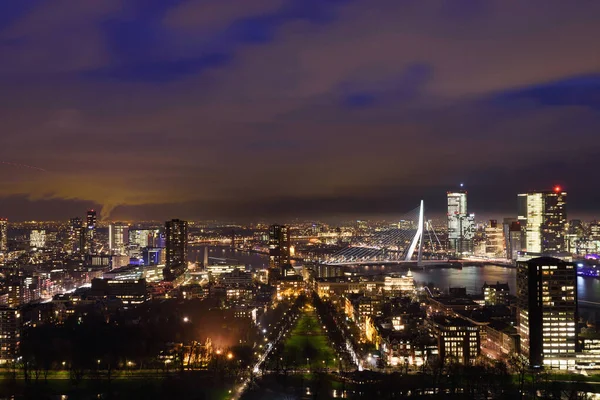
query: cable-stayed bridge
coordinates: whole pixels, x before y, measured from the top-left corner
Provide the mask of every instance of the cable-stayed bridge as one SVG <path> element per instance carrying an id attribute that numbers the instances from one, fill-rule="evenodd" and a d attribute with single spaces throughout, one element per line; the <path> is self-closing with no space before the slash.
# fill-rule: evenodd
<path id="1" fill-rule="evenodd" d="M 355 236 L 347 247 L 329 256 L 326 263 L 335 265 L 352 264 L 367 264 L 379 262 L 385 263 L 390 262 L 396 263 L 403 262 L 415 262 L 422 265 L 426 259 L 434 259 L 438 260 L 445 255 L 444 249 L 430 221 L 425 218 L 423 200 L 419 206 L 405 214 L 397 225 L 366 234 Z"/>

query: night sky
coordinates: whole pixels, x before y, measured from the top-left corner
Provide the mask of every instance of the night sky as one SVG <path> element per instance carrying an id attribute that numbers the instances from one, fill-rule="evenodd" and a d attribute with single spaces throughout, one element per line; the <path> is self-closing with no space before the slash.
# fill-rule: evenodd
<path id="1" fill-rule="evenodd" d="M 439 1 L 365 0 L 1 0 L 0 6 L 0 215 L 13 219 L 63 219 L 83 214 L 88 207 L 100 208 L 108 219 L 233 218 L 347 217 L 399 215 L 416 207 L 422 197 L 432 211 L 443 212 L 446 191 L 464 182 L 469 191 L 470 210 L 479 214 L 516 214 L 516 193 L 561 184 L 569 193 L 570 214 L 600 216 L 600 1 L 531 0 Z"/>

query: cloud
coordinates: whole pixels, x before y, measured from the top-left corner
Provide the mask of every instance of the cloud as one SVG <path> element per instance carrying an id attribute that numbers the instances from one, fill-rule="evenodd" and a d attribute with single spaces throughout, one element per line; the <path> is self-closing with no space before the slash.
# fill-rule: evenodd
<path id="1" fill-rule="evenodd" d="M 213 31 L 221 29 L 234 21 L 247 18 L 260 16 L 266 13 L 271 13 L 281 8 L 286 3 L 282 0 L 258 0 L 254 1 L 234 0 L 224 0 L 216 2 L 208 0 L 191 0 L 183 3 L 179 6 L 171 9 L 166 13 L 163 19 L 164 25 L 171 29 L 196 32 L 201 31 Z"/>
<path id="2" fill-rule="evenodd" d="M 591 1 L 577 7 L 561 1 L 490 1 L 485 4 L 383 0 L 375 7 L 367 1 L 232 1 L 128 2 L 43 2 L 0 25 L 1 65 L 0 119 L 4 122 L 0 139 L 0 160 L 38 166 L 51 172 L 44 176 L 0 166 L 0 197 L 22 196 L 48 204 L 64 198 L 66 216 L 74 204 L 100 203 L 116 216 L 174 212 L 192 216 L 304 213 L 331 214 L 337 200 L 345 213 L 368 213 L 368 206 L 391 213 L 390 203 L 402 211 L 423 196 L 443 196 L 444 188 L 463 180 L 487 189 L 487 175 L 509 181 L 498 198 L 509 203 L 533 172 L 525 177 L 521 171 L 535 170 L 539 183 L 552 180 L 555 170 L 543 169 L 549 161 L 568 153 L 584 157 L 599 150 L 596 75 L 600 68 L 600 55 L 596 50 L 600 27 L 595 19 L 600 5 Z M 564 161 L 565 179 L 581 168 L 570 160 Z"/>

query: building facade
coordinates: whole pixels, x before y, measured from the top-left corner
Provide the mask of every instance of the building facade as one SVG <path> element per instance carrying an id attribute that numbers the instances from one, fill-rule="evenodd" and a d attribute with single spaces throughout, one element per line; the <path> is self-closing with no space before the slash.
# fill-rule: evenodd
<path id="1" fill-rule="evenodd" d="M 290 263 L 290 237 L 289 226 L 275 224 L 269 227 L 269 257 L 270 267 L 279 269 L 281 271 L 284 266 Z"/>
<path id="2" fill-rule="evenodd" d="M 129 237 L 129 225 L 122 223 L 114 223 L 109 225 L 109 247 L 112 254 L 125 254 L 126 246 L 128 245 Z"/>
<path id="3" fill-rule="evenodd" d="M 8 220 L 3 218 L 0 218 L 0 252 L 6 252 L 8 249 Z"/>
<path id="4" fill-rule="evenodd" d="M 21 317 L 20 312 L 18 309 L 5 306 L 0 306 L 0 365 L 14 362 L 17 358 L 19 350 L 21 326 Z"/>
<path id="5" fill-rule="evenodd" d="M 96 232 L 97 218 L 97 214 L 95 210 L 88 210 L 86 218 L 86 240 L 87 248 L 89 253 L 94 253 L 95 249 L 95 240 Z"/>
<path id="6" fill-rule="evenodd" d="M 519 257 L 519 252 L 523 250 L 522 238 L 523 236 L 521 227 L 521 223 L 515 218 L 504 218 L 503 224 L 504 240 L 505 240 L 506 258 L 509 260 L 515 260 Z"/>
<path id="7" fill-rule="evenodd" d="M 71 251 L 74 253 L 83 253 L 85 249 L 85 245 L 86 233 L 83 224 L 82 219 L 78 217 L 75 217 L 70 219 L 69 243 Z"/>
<path id="8" fill-rule="evenodd" d="M 46 231 L 42 229 L 43 230 L 31 230 L 30 235 L 30 247 L 33 248 L 41 249 L 45 248 L 46 244 Z"/>
<path id="9" fill-rule="evenodd" d="M 165 223 L 166 244 L 165 259 L 165 280 L 172 280 L 182 275 L 186 268 L 187 262 L 188 222 L 178 219 L 174 219 Z"/>
<path id="10" fill-rule="evenodd" d="M 447 215 L 448 221 L 448 247 L 450 251 L 458 254 L 473 253 L 474 222 L 474 216 L 467 213 L 467 191 L 447 192 L 447 199 L 448 211 Z"/>
<path id="11" fill-rule="evenodd" d="M 518 216 L 524 238 L 524 250 L 530 253 L 548 254 L 549 255 L 556 254 L 566 250 L 565 240 L 567 217 L 566 201 L 567 193 L 563 191 L 560 187 L 556 187 L 553 191 L 546 191 L 532 192 L 518 195 L 519 205 Z"/>
<path id="12" fill-rule="evenodd" d="M 540 257 L 517 263 L 517 306 L 518 330 L 521 337 L 521 351 L 527 357 L 532 367 L 545 367 L 565 369 L 574 367 L 577 338 L 578 306 L 576 284 L 577 277 L 575 264 L 549 257 Z"/>
<path id="13" fill-rule="evenodd" d="M 485 228 L 485 256 L 495 258 L 504 257 L 505 253 L 505 247 L 504 234 L 502 225 L 498 224 L 498 220 L 490 220 Z"/>
<path id="14" fill-rule="evenodd" d="M 464 364 L 469 364 L 474 362 L 480 353 L 480 339 L 479 328 L 475 325 L 461 318 L 453 318 L 441 316 L 433 316 L 430 321 L 433 336 L 438 338 L 438 350 L 440 359 L 443 363 L 454 361 Z"/>

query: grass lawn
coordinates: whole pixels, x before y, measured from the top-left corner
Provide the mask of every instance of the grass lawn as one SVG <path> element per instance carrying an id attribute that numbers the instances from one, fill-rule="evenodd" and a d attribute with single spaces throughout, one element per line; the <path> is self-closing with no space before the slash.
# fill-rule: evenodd
<path id="1" fill-rule="evenodd" d="M 231 398 L 228 390 L 233 388 L 232 380 L 218 381 L 206 374 L 191 372 L 182 376 L 175 375 L 163 377 L 159 376 L 149 377 L 136 376 L 128 379 L 124 376 L 110 382 L 105 379 L 95 379 L 89 377 L 76 384 L 58 374 L 46 381 L 30 382 L 6 379 L 0 384 L 0 398 L 20 398 L 29 399 L 60 398 L 64 394 L 70 399 L 85 399 L 98 398 L 98 394 L 104 398 L 152 400 L 174 399 L 189 400 L 223 400 Z"/>
<path id="2" fill-rule="evenodd" d="M 284 342 L 284 356 L 288 360 L 295 362 L 297 366 L 301 368 L 307 366 L 307 357 L 310 368 L 336 368 L 335 351 L 329 345 L 326 334 L 319 322 L 314 310 L 309 309 L 304 311 L 291 333 L 290 337 Z"/>

